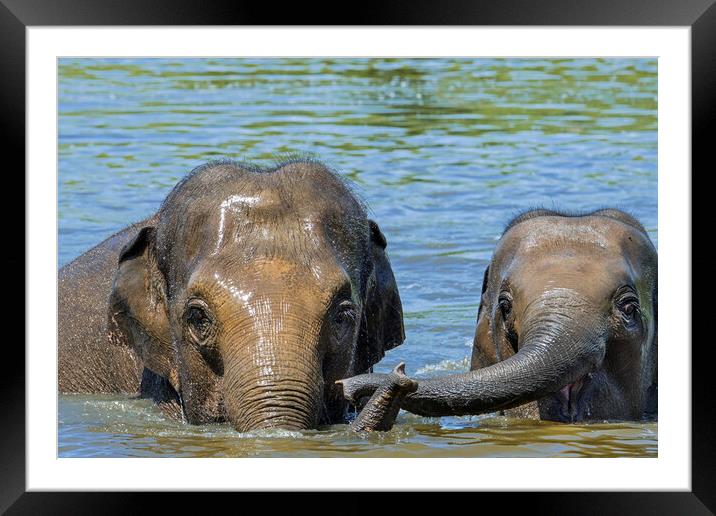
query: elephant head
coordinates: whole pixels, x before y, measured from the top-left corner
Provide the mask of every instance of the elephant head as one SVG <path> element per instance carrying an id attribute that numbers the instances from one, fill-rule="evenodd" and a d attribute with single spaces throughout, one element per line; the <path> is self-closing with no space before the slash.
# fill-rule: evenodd
<path id="1" fill-rule="evenodd" d="M 343 181 L 319 162 L 295 159 L 268 170 L 226 161 L 209 163 L 194 170 L 171 191 L 150 224 L 140 228 L 120 254 L 110 305 L 110 324 L 116 336 L 133 347 L 149 370 L 168 380 L 179 395 L 185 420 L 196 424 L 228 420 L 239 431 L 268 427 L 304 429 L 342 420 L 346 406 L 335 380 L 368 371 L 391 348 L 403 342 L 402 308 L 397 286 L 385 250 L 387 243 L 377 224 L 367 218 L 365 208 Z"/>
<path id="2" fill-rule="evenodd" d="M 485 273 L 474 341 L 470 372 L 420 381 L 418 390 L 404 399 L 403 408 L 416 413 L 431 416 L 476 414 L 514 407 L 537 399 L 541 418 L 562 421 L 605 419 L 641 419 L 655 398 L 657 377 L 657 254 L 644 229 L 634 218 L 618 210 L 602 210 L 579 217 L 546 210 L 533 210 L 520 215 L 507 226 Z M 349 385 L 349 398 L 368 391 L 380 382 L 372 375 L 364 375 Z"/>

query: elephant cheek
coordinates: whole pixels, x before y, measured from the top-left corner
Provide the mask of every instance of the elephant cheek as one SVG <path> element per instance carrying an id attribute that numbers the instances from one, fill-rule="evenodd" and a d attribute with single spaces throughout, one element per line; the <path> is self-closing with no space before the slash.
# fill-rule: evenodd
<path id="1" fill-rule="evenodd" d="M 486 315 L 484 310 L 482 310 L 477 322 L 476 329 L 473 341 L 473 346 L 470 369 L 473 370 L 489 366 L 499 361 L 501 357 L 498 357 L 496 347 L 492 340 L 492 336 L 490 332 L 490 323 Z"/>
<path id="2" fill-rule="evenodd" d="M 192 424 L 202 424 L 225 421 L 226 417 L 222 393 L 222 378 L 216 375 L 205 363 L 200 356 L 196 356 L 192 353 L 184 357 L 183 366 L 177 376 L 177 382 L 180 387 L 179 392 L 185 419 Z"/>

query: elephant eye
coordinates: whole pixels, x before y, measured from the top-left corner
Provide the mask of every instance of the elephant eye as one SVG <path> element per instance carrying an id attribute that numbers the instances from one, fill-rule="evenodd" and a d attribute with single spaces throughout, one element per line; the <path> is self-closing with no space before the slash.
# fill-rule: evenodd
<path id="1" fill-rule="evenodd" d="M 508 294 L 501 294 L 498 301 L 499 308 L 504 318 L 508 317 L 512 311 L 512 301 Z"/>
<path id="2" fill-rule="evenodd" d="M 205 304 L 196 300 L 191 300 L 187 307 L 185 318 L 189 331 L 194 339 L 199 343 L 203 343 L 211 336 L 214 326 L 212 318 L 208 314 Z"/>
<path id="3" fill-rule="evenodd" d="M 357 311 L 355 305 L 349 301 L 343 301 L 338 307 L 335 313 L 334 319 L 336 327 L 336 335 L 340 340 L 351 334 L 357 319 Z"/>
<path id="4" fill-rule="evenodd" d="M 626 323 L 631 323 L 635 322 L 640 311 L 640 306 L 639 301 L 635 294 L 631 292 L 629 292 L 620 298 L 617 303 L 617 307 L 622 318 Z"/>
<path id="5" fill-rule="evenodd" d="M 627 319 L 634 319 L 639 312 L 639 306 L 638 301 L 628 301 L 620 304 L 619 308 L 623 316 Z"/>

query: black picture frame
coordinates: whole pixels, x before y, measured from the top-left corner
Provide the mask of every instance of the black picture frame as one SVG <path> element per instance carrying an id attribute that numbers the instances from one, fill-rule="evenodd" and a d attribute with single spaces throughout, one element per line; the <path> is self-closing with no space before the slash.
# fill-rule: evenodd
<path id="1" fill-rule="evenodd" d="M 26 27 L 31 26 L 134 25 L 419 25 L 682 26 L 691 26 L 692 120 L 692 180 L 697 169 L 708 175 L 707 162 L 713 145 L 710 138 L 716 118 L 716 0 L 541 0 L 462 1 L 447 3 L 420 1 L 350 5 L 350 16 L 332 7 L 322 9 L 316 6 L 264 3 L 182 0 L 0 0 L 0 67 L 4 81 L 0 82 L 1 144 L 6 167 L 5 184 L 18 181 L 12 191 L 25 191 L 24 177 L 10 171 L 25 170 L 25 105 Z M 716 433 L 714 389 L 709 381 L 711 343 L 692 346 L 692 387 L 692 408 L 692 492 L 618 492 L 527 493 L 474 493 L 467 503 L 484 508 L 523 506 L 536 513 L 625 514 L 712 514 L 716 509 L 716 496 L 714 488 L 716 447 L 713 438 Z M 0 509 L 11 514 L 68 514 L 125 513 L 147 507 L 147 494 L 125 493 L 87 493 L 25 492 L 25 352 L 15 343 L 6 342 L 5 366 L 0 374 L 2 427 L 0 470 Z M 21 267 L 27 276 L 25 251 L 10 253 L 8 245 L 0 257 L 4 270 L 18 271 Z M 25 227 L 7 220 L 4 235 L 17 248 L 25 239 Z M 185 495 L 171 493 L 162 495 L 162 510 L 166 512 L 185 505 Z M 423 503 L 417 494 L 401 497 L 400 505 L 391 510 L 411 511 L 411 505 Z M 12 272 L 3 284 L 11 291 L 21 292 L 20 275 Z M 692 257 L 692 270 L 707 271 L 699 259 Z M 359 504 L 349 502 L 334 510 L 357 510 Z M 692 208 L 709 204 L 692 196 Z M 223 504 L 228 496 L 246 498 L 247 493 L 220 496 Z M 245 502 L 254 506 L 263 499 L 258 498 Z M 700 219 L 692 213 L 694 224 Z"/>

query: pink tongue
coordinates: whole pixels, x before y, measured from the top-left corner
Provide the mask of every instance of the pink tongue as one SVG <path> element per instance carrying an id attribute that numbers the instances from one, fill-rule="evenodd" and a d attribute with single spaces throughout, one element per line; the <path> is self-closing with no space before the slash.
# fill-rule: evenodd
<path id="1" fill-rule="evenodd" d="M 566 400 L 569 400 L 570 398 L 570 392 L 572 385 L 573 384 L 569 384 L 567 385 L 561 389 L 560 388 L 560 393 L 563 395 Z"/>

